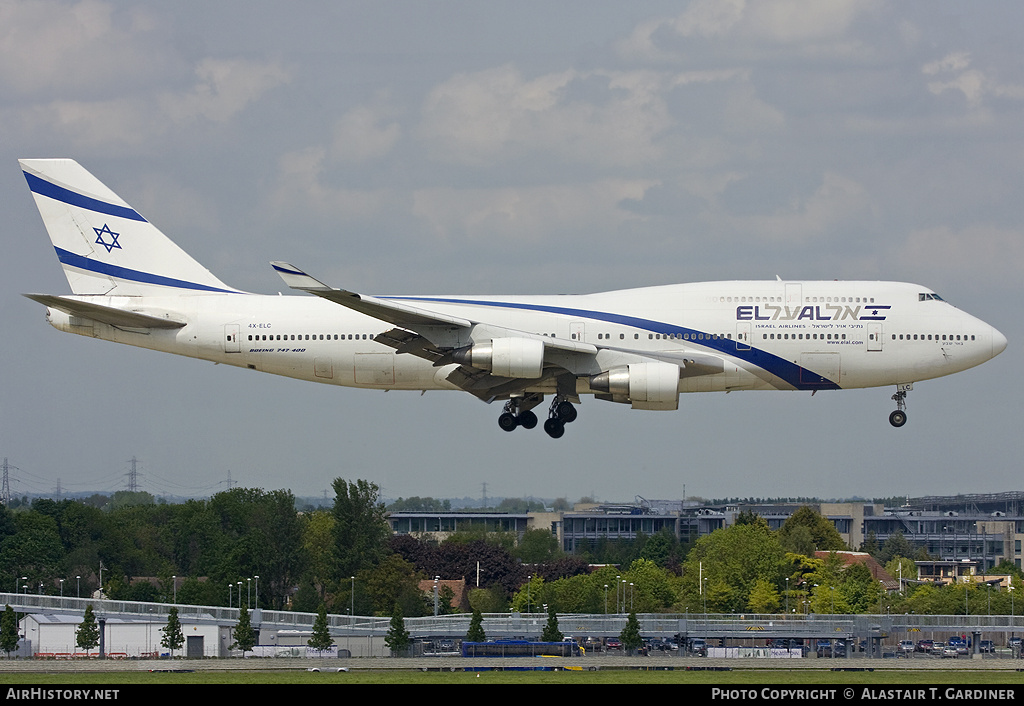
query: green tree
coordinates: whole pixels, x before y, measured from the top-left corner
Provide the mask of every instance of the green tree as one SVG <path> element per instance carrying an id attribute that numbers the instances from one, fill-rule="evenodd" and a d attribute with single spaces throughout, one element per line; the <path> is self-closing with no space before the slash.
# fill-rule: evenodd
<path id="1" fill-rule="evenodd" d="M 180 649 L 183 645 L 185 640 L 178 614 L 178 610 L 175 606 L 169 610 L 167 623 L 162 630 L 163 636 L 161 640 L 161 645 L 170 650 L 172 658 L 176 649 Z"/>
<path id="2" fill-rule="evenodd" d="M 898 530 L 885 541 L 878 553 L 877 558 L 880 563 L 886 564 L 896 557 L 907 557 L 909 558 L 917 556 L 918 552 L 917 548 L 907 540 L 902 531 Z"/>
<path id="3" fill-rule="evenodd" d="M 782 601 L 778 592 L 774 584 L 770 581 L 764 578 L 759 578 L 755 582 L 749 595 L 748 602 L 748 606 L 750 610 L 756 613 L 773 613 L 778 612 Z"/>
<path id="4" fill-rule="evenodd" d="M 643 643 L 640 631 L 640 625 L 634 612 L 630 612 L 627 618 L 626 625 L 620 633 L 620 639 L 624 650 L 632 654 L 641 647 Z"/>
<path id="5" fill-rule="evenodd" d="M 723 528 L 699 539 L 685 561 L 679 607 L 690 612 L 702 612 L 706 606 L 708 612 L 741 612 L 747 610 L 750 594 L 758 579 L 764 579 L 776 587 L 780 585 L 789 565 L 777 534 L 769 529 L 766 523 L 754 523 Z M 703 579 L 705 587 L 699 586 Z"/>
<path id="6" fill-rule="evenodd" d="M 94 612 L 93 606 L 89 603 L 85 609 L 83 621 L 79 625 L 76 631 L 76 645 L 80 648 L 86 650 L 87 653 L 98 646 L 100 638 L 99 627 Z"/>
<path id="7" fill-rule="evenodd" d="M 379 499 L 379 488 L 376 484 L 363 480 L 349 482 L 337 477 L 333 482 L 335 497 L 332 513 L 335 521 L 333 531 L 336 560 L 335 577 L 339 582 L 357 574 L 361 570 L 375 566 L 385 556 L 390 529 L 386 519 L 385 506 Z"/>
<path id="8" fill-rule="evenodd" d="M 18 625 L 16 613 L 10 605 L 6 605 L 2 617 L 0 617 L 0 648 L 6 652 L 8 660 L 12 651 L 16 650 L 19 639 Z"/>
<path id="9" fill-rule="evenodd" d="M 251 623 L 250 615 L 247 608 L 243 603 L 239 610 L 239 618 L 234 631 L 234 642 L 231 647 L 236 648 L 242 651 L 243 657 L 247 651 L 251 651 L 255 645 L 256 639 Z"/>
<path id="10" fill-rule="evenodd" d="M 788 535 L 798 527 L 805 527 L 810 531 L 816 551 L 840 551 L 847 548 L 840 535 L 833 523 L 809 506 L 804 505 L 791 515 L 779 530 L 780 542 L 786 547 Z"/>
<path id="11" fill-rule="evenodd" d="M 559 629 L 557 614 L 553 605 L 548 605 L 548 618 L 545 627 L 542 632 L 541 640 L 545 642 L 561 642 L 565 636 Z"/>
<path id="12" fill-rule="evenodd" d="M 559 554 L 558 539 L 548 530 L 536 528 L 527 529 L 519 540 L 515 550 L 515 554 L 524 564 L 536 564 L 549 561 Z"/>
<path id="13" fill-rule="evenodd" d="M 469 642 L 485 642 L 486 636 L 482 624 L 482 613 L 478 610 L 474 608 L 469 628 L 465 638 Z"/>
<path id="14" fill-rule="evenodd" d="M 416 571 L 413 565 L 396 554 L 390 554 L 381 560 L 374 566 L 358 573 L 356 583 L 366 589 L 367 594 L 371 597 L 373 610 L 377 615 L 387 615 L 395 604 L 401 605 L 404 615 L 415 617 L 426 615 L 428 611 L 427 595 L 419 590 L 419 581 L 424 577 Z M 432 613 L 432 594 L 429 607 Z"/>
<path id="15" fill-rule="evenodd" d="M 332 646 L 333 641 L 328 628 L 327 616 L 325 603 L 321 603 L 319 608 L 317 617 L 314 622 L 311 636 L 307 643 L 310 648 L 320 651 L 328 650 Z"/>
<path id="16" fill-rule="evenodd" d="M 385 643 L 390 650 L 393 656 L 397 656 L 401 653 L 407 651 L 411 644 L 411 639 L 410 634 L 405 625 L 404 618 L 400 604 L 396 603 L 393 610 L 390 623 L 389 628 L 385 636 Z"/>

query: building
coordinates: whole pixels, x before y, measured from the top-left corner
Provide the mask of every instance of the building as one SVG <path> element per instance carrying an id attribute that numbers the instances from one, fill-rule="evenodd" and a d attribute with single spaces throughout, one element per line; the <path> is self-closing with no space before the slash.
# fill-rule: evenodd
<path id="1" fill-rule="evenodd" d="M 977 560 L 982 573 L 1006 559 L 1021 567 L 1024 532 L 1024 491 L 994 494 L 917 498 L 898 508 L 886 508 L 883 504 L 870 502 L 799 502 L 703 504 L 691 501 L 635 499 L 633 503 L 577 504 L 572 511 L 516 514 L 477 512 L 398 512 L 388 515 L 393 532 L 442 540 L 455 531 L 516 532 L 520 538 L 527 529 L 543 529 L 552 532 L 565 552 L 576 553 L 601 541 L 630 540 L 670 530 L 681 543 L 691 543 L 716 530 L 734 524 L 740 513 L 751 512 L 765 519 L 772 530 L 778 530 L 800 507 L 809 506 L 832 523 L 850 549 L 860 549 L 872 533 L 879 546 L 898 533 L 931 557 L 946 561 Z"/>
<path id="2" fill-rule="evenodd" d="M 116 659 L 156 658 L 169 655 L 169 651 L 160 644 L 164 634 L 162 630 L 167 624 L 166 616 L 152 619 L 121 615 L 99 620 L 103 636 L 103 644 L 106 657 Z M 86 652 L 76 646 L 76 632 L 83 619 L 82 614 L 55 613 L 33 613 L 27 615 L 20 621 L 19 630 L 24 639 L 27 653 L 39 658 L 68 659 L 86 656 Z M 218 625 L 215 621 L 194 621 L 182 619 L 181 625 L 186 644 L 176 654 L 192 658 L 226 656 L 231 639 L 230 627 Z M 91 656 L 97 656 L 99 650 L 91 650 Z"/>

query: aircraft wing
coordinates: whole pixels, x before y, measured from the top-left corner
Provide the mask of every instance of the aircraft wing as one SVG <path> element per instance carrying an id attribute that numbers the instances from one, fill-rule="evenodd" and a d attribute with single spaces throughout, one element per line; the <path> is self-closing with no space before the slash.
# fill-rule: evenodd
<path id="1" fill-rule="evenodd" d="M 592 344 L 547 337 L 441 313 L 400 302 L 363 295 L 350 291 L 332 288 L 289 263 L 277 261 L 270 264 L 289 287 L 316 295 L 369 316 L 392 324 L 397 327 L 377 335 L 374 340 L 395 349 L 399 353 L 406 353 L 430 360 L 436 368 L 455 362 L 454 349 L 437 345 L 431 337 L 440 328 L 460 328 L 469 331 L 479 324 L 487 324 L 489 331 L 504 330 L 510 337 L 540 340 L 546 348 L 584 355 L 596 355 L 598 348 Z M 547 378 L 556 377 L 566 371 L 559 369 L 545 368 L 541 378 L 512 378 L 499 376 L 463 363 L 446 377 L 453 384 L 482 399 L 487 400 L 519 393 Z"/>
<path id="2" fill-rule="evenodd" d="M 445 314 L 388 299 L 382 299 L 330 287 L 290 264 L 283 262 L 271 262 L 272 266 L 290 288 L 314 294 L 333 302 L 403 328 L 415 331 L 421 327 L 431 327 L 444 326 L 470 329 L 481 322 Z M 596 354 L 598 349 L 592 344 L 547 337 L 508 328 L 509 334 L 517 337 L 541 340 L 546 347 L 587 354 Z"/>
<path id="3" fill-rule="evenodd" d="M 424 325 L 448 325 L 460 327 L 471 327 L 474 323 L 465 319 L 445 315 L 396 302 L 387 301 L 345 290 L 332 288 L 286 262 L 271 262 L 272 266 L 290 288 L 311 293 L 369 316 L 401 326 Z"/>
<path id="4" fill-rule="evenodd" d="M 54 295 L 26 294 L 24 296 L 45 306 L 61 311 L 70 315 L 89 319 L 121 328 L 142 328 L 171 329 L 184 327 L 187 323 L 180 321 L 103 305 Z"/>

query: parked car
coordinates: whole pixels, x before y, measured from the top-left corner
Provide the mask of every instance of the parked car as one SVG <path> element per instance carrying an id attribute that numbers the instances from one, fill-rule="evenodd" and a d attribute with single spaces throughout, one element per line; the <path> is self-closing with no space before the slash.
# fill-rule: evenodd
<path id="1" fill-rule="evenodd" d="M 964 636 L 953 636 L 949 639 L 948 645 L 955 648 L 959 654 L 965 655 L 969 654 L 969 642 Z"/>
<path id="2" fill-rule="evenodd" d="M 979 652 L 984 653 L 995 653 L 994 641 L 985 639 L 987 640 L 980 640 L 978 644 Z"/>
<path id="3" fill-rule="evenodd" d="M 918 652 L 927 653 L 931 653 L 933 648 L 933 640 L 929 639 L 922 639 L 917 642 L 915 649 Z"/>
<path id="4" fill-rule="evenodd" d="M 612 637 L 607 639 L 605 645 L 607 650 L 622 650 L 622 645 L 621 641 L 617 638 Z"/>
<path id="5" fill-rule="evenodd" d="M 904 656 L 908 656 L 915 651 L 915 646 L 913 640 L 901 640 L 899 644 L 899 650 Z"/>
<path id="6" fill-rule="evenodd" d="M 946 645 L 943 649 L 941 654 L 942 658 L 957 658 L 959 654 L 958 648 L 952 645 Z"/>
<path id="7" fill-rule="evenodd" d="M 933 641 L 931 650 L 931 654 L 936 655 L 942 655 L 944 650 L 947 646 L 944 642 L 938 641 Z"/>
<path id="8" fill-rule="evenodd" d="M 699 656 L 707 656 L 707 642 L 702 638 L 691 638 L 688 645 L 688 649 L 691 654 Z"/>

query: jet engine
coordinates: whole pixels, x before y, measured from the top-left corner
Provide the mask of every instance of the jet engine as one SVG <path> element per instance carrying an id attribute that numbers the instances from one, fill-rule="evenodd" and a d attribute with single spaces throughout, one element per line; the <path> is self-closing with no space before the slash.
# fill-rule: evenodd
<path id="1" fill-rule="evenodd" d="M 456 362 L 489 371 L 496 376 L 533 379 L 541 377 L 544 363 L 544 345 L 542 341 L 523 338 L 507 337 L 509 338 L 497 338 L 454 351 L 453 358 Z"/>
<path id="2" fill-rule="evenodd" d="M 630 402 L 634 408 L 654 410 L 676 410 L 678 406 L 679 384 L 681 369 L 679 365 L 657 361 L 631 364 L 615 367 L 590 377 L 589 383 L 594 392 L 605 393 L 607 399 L 618 402 Z"/>

